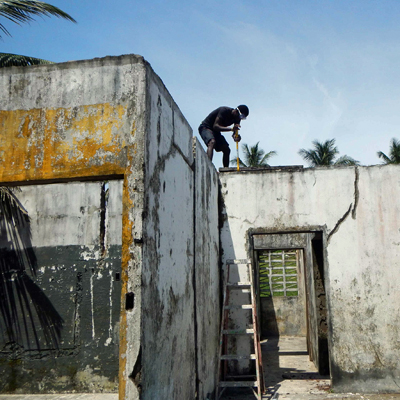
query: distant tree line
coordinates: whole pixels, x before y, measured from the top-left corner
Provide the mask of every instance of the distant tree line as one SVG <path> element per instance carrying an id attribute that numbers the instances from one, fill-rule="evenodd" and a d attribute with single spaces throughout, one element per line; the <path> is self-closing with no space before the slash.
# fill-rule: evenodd
<path id="1" fill-rule="evenodd" d="M 338 157 L 339 153 L 338 147 L 335 144 L 335 139 L 329 139 L 324 142 L 316 140 L 312 142 L 314 148 L 308 149 L 300 149 L 298 153 L 311 167 L 322 166 L 356 166 L 361 163 L 349 156 L 345 155 Z M 242 144 L 243 160 L 239 157 L 239 165 L 243 167 L 264 167 L 269 166 L 268 161 L 272 156 L 277 155 L 276 151 L 265 152 L 259 145 L 258 141 L 253 147 L 246 144 Z M 381 151 L 377 151 L 377 156 L 381 159 L 383 164 L 400 164 L 400 140 L 393 138 L 390 143 L 389 153 L 387 155 Z M 238 159 L 232 159 L 230 162 L 232 166 L 236 165 Z"/>

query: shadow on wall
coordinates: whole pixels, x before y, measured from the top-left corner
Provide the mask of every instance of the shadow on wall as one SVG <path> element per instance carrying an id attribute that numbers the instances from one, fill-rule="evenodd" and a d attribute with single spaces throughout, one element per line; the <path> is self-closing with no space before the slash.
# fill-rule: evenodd
<path id="1" fill-rule="evenodd" d="M 64 321 L 45 294 L 38 286 L 31 277 L 36 277 L 37 260 L 32 247 L 31 238 L 30 219 L 27 212 L 11 189 L 4 187 L 0 187 L 0 311 L 1 315 L 0 324 L 2 335 L 7 348 L 2 351 L 16 351 L 15 347 L 23 346 L 23 343 L 33 343 L 39 351 L 43 345 L 58 349 Z M 38 331 L 41 330 L 46 343 L 40 343 Z"/>

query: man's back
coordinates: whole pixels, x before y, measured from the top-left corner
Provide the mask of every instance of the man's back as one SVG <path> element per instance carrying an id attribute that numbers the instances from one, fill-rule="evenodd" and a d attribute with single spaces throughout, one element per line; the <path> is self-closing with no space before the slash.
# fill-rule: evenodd
<path id="1" fill-rule="evenodd" d="M 213 130 L 214 124 L 217 118 L 218 118 L 219 125 L 224 126 L 229 126 L 235 123 L 240 123 L 240 118 L 237 122 L 233 114 L 232 115 L 233 108 L 223 106 L 218 108 L 213 111 L 203 120 L 202 125 L 211 130 Z"/>

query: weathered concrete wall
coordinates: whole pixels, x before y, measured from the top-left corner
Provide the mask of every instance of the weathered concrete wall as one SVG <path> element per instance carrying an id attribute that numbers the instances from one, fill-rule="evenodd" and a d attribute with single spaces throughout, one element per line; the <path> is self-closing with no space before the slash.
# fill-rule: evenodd
<path id="1" fill-rule="evenodd" d="M 400 278 L 399 259 L 399 201 L 400 189 L 398 181 L 399 166 L 375 166 L 369 167 L 326 168 L 298 170 L 275 169 L 253 172 L 228 172 L 220 173 L 223 200 L 225 205 L 225 221 L 221 231 L 223 259 L 247 257 L 250 251 L 249 232 L 306 232 L 323 231 L 325 285 L 328 306 L 329 337 L 331 373 L 334 389 L 338 391 L 381 392 L 397 392 L 400 382 L 400 348 L 398 341 L 400 322 L 396 285 Z"/>
<path id="2" fill-rule="evenodd" d="M 121 264 L 122 298 L 124 303 L 127 291 L 134 293 L 140 305 L 141 246 L 134 241 L 142 236 L 144 136 L 147 128 L 146 109 L 146 84 L 147 64 L 141 56 L 125 56 L 65 63 L 56 65 L 25 68 L 7 68 L 0 70 L 0 127 L 2 134 L 0 141 L 0 153 L 3 161 L 0 167 L 0 182 L 18 182 L 69 179 L 96 179 L 100 177 L 123 177 L 122 210 L 122 259 Z M 120 396 L 125 399 L 128 377 L 139 354 L 140 320 L 140 306 L 132 310 L 122 310 L 120 324 Z"/>
<path id="3" fill-rule="evenodd" d="M 192 131 L 158 77 L 151 75 L 148 84 L 147 109 L 149 113 L 149 126 L 146 138 L 145 182 L 144 187 L 146 201 L 144 209 L 145 215 L 143 227 L 142 305 L 143 309 L 141 343 L 142 349 L 142 381 L 143 399 L 167 399 L 194 398 L 195 388 L 195 343 L 193 270 L 194 264 L 194 237 L 193 196 L 194 184 L 193 155 L 191 145 Z"/>
<path id="4" fill-rule="evenodd" d="M 207 156 L 198 140 L 194 138 L 195 154 L 195 265 L 194 271 L 195 279 L 197 346 L 196 344 L 198 373 L 198 398 L 202 399 L 211 398 L 212 394 L 215 389 L 218 364 L 220 313 L 220 284 L 219 251 L 218 206 L 218 174 Z"/>
<path id="5" fill-rule="evenodd" d="M 18 312 L 11 328 L 15 334 L 13 339 L 5 329 L 1 319 L 2 334 L 0 338 L 1 376 L 0 392 L 24 393 L 76 391 L 80 392 L 103 391 L 115 391 L 118 387 L 118 354 L 121 282 L 121 248 L 122 181 L 96 182 L 23 186 L 16 195 L 30 216 L 30 232 L 32 236 L 32 248 L 37 260 L 34 275 L 27 268 L 28 280 L 23 275 L 16 277 L 8 286 L 19 300 L 15 302 Z M 12 296 L 2 297 L 2 310 L 12 306 Z M 11 277 L 2 275 L 3 280 Z M 26 325 L 30 329 L 20 329 Z"/>
<path id="6" fill-rule="evenodd" d="M 115 364 L 107 371 L 97 372 L 111 356 L 109 305 L 99 328 L 95 317 L 97 287 L 107 290 L 99 283 L 103 278 L 108 292 L 100 301 L 108 302 L 111 284 L 98 267 L 108 262 L 101 257 L 108 245 L 108 237 L 102 228 L 107 221 L 110 230 L 121 229 L 115 251 L 119 251 L 121 295 L 119 355 L 119 399 L 169 399 L 194 398 L 196 391 L 204 398 L 213 390 L 215 375 L 215 360 L 217 341 L 216 333 L 219 322 L 219 292 L 217 202 L 217 173 L 199 145 L 197 157 L 199 165 L 195 165 L 192 146 L 192 131 L 164 85 L 148 64 L 139 56 L 129 55 L 29 68 L 9 68 L 0 70 L 0 154 L 3 160 L 0 166 L 0 184 L 35 184 L 23 188 L 25 204 L 40 204 L 60 213 L 59 218 L 52 214 L 52 225 L 41 211 L 31 220 L 35 230 L 35 251 L 51 258 L 43 264 L 45 280 L 55 264 L 51 251 L 66 253 L 65 260 L 58 259 L 56 280 L 49 285 L 48 294 L 64 318 L 73 324 L 76 328 L 65 328 L 66 340 L 72 347 L 78 340 L 104 345 L 98 356 L 88 344 L 86 356 L 100 359 L 88 364 L 83 357 L 76 362 L 76 376 L 83 371 L 96 383 L 91 386 L 52 386 L 46 380 L 47 390 L 115 390 Z M 123 182 L 117 210 L 104 221 L 105 186 L 98 183 L 76 183 L 81 203 L 78 214 L 74 207 L 63 212 L 74 189 L 49 201 L 55 187 L 47 183 L 81 181 L 109 181 L 110 189 L 114 181 Z M 68 282 L 60 295 L 61 300 L 68 295 L 76 300 L 73 306 L 65 300 L 60 305 L 53 295 L 61 282 Z M 100 191 L 100 198 L 83 188 L 92 184 Z M 208 213 L 208 220 L 196 220 L 195 202 L 202 218 Z M 61 379 L 66 375 L 55 365 L 55 376 Z M 17 356 L 10 374 L 14 376 L 19 360 Z M 53 207 L 61 197 L 59 211 Z M 71 283 L 78 276 L 85 282 Z M 200 231 L 201 238 L 195 239 L 195 231 Z M 116 303 L 113 299 L 112 324 Z M 76 335 L 78 321 L 81 337 Z M 114 282 L 119 286 L 113 269 Z M 207 244 L 202 243 L 204 237 L 208 237 Z M 198 263 L 207 265 L 197 269 Z"/>

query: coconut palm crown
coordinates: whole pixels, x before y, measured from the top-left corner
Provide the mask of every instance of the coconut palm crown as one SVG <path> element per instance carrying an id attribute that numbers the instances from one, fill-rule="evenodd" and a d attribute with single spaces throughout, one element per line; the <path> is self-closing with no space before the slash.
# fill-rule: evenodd
<path id="1" fill-rule="evenodd" d="M 318 166 L 330 166 L 334 165 L 338 166 L 341 165 L 343 166 L 360 165 L 359 161 L 356 160 L 346 155 L 340 157 L 336 159 L 339 153 L 338 149 L 335 145 L 335 139 L 330 139 L 320 143 L 317 139 L 312 142 L 314 149 L 300 149 L 298 154 L 313 167 Z"/>
<path id="2" fill-rule="evenodd" d="M 243 143 L 242 148 L 244 155 L 244 163 L 239 157 L 239 165 L 243 167 L 261 167 L 270 166 L 267 162 L 272 156 L 277 155 L 277 151 L 272 151 L 265 153 L 264 149 L 259 148 L 259 141 L 253 146 L 249 146 Z M 236 165 L 238 159 L 233 159 L 230 161 L 231 165 Z"/>
<path id="3" fill-rule="evenodd" d="M 382 159 L 383 160 L 383 164 L 400 164 L 400 141 L 395 138 L 392 138 L 390 145 L 389 154 L 389 156 L 384 153 L 380 151 L 377 152 L 378 157 Z"/>

